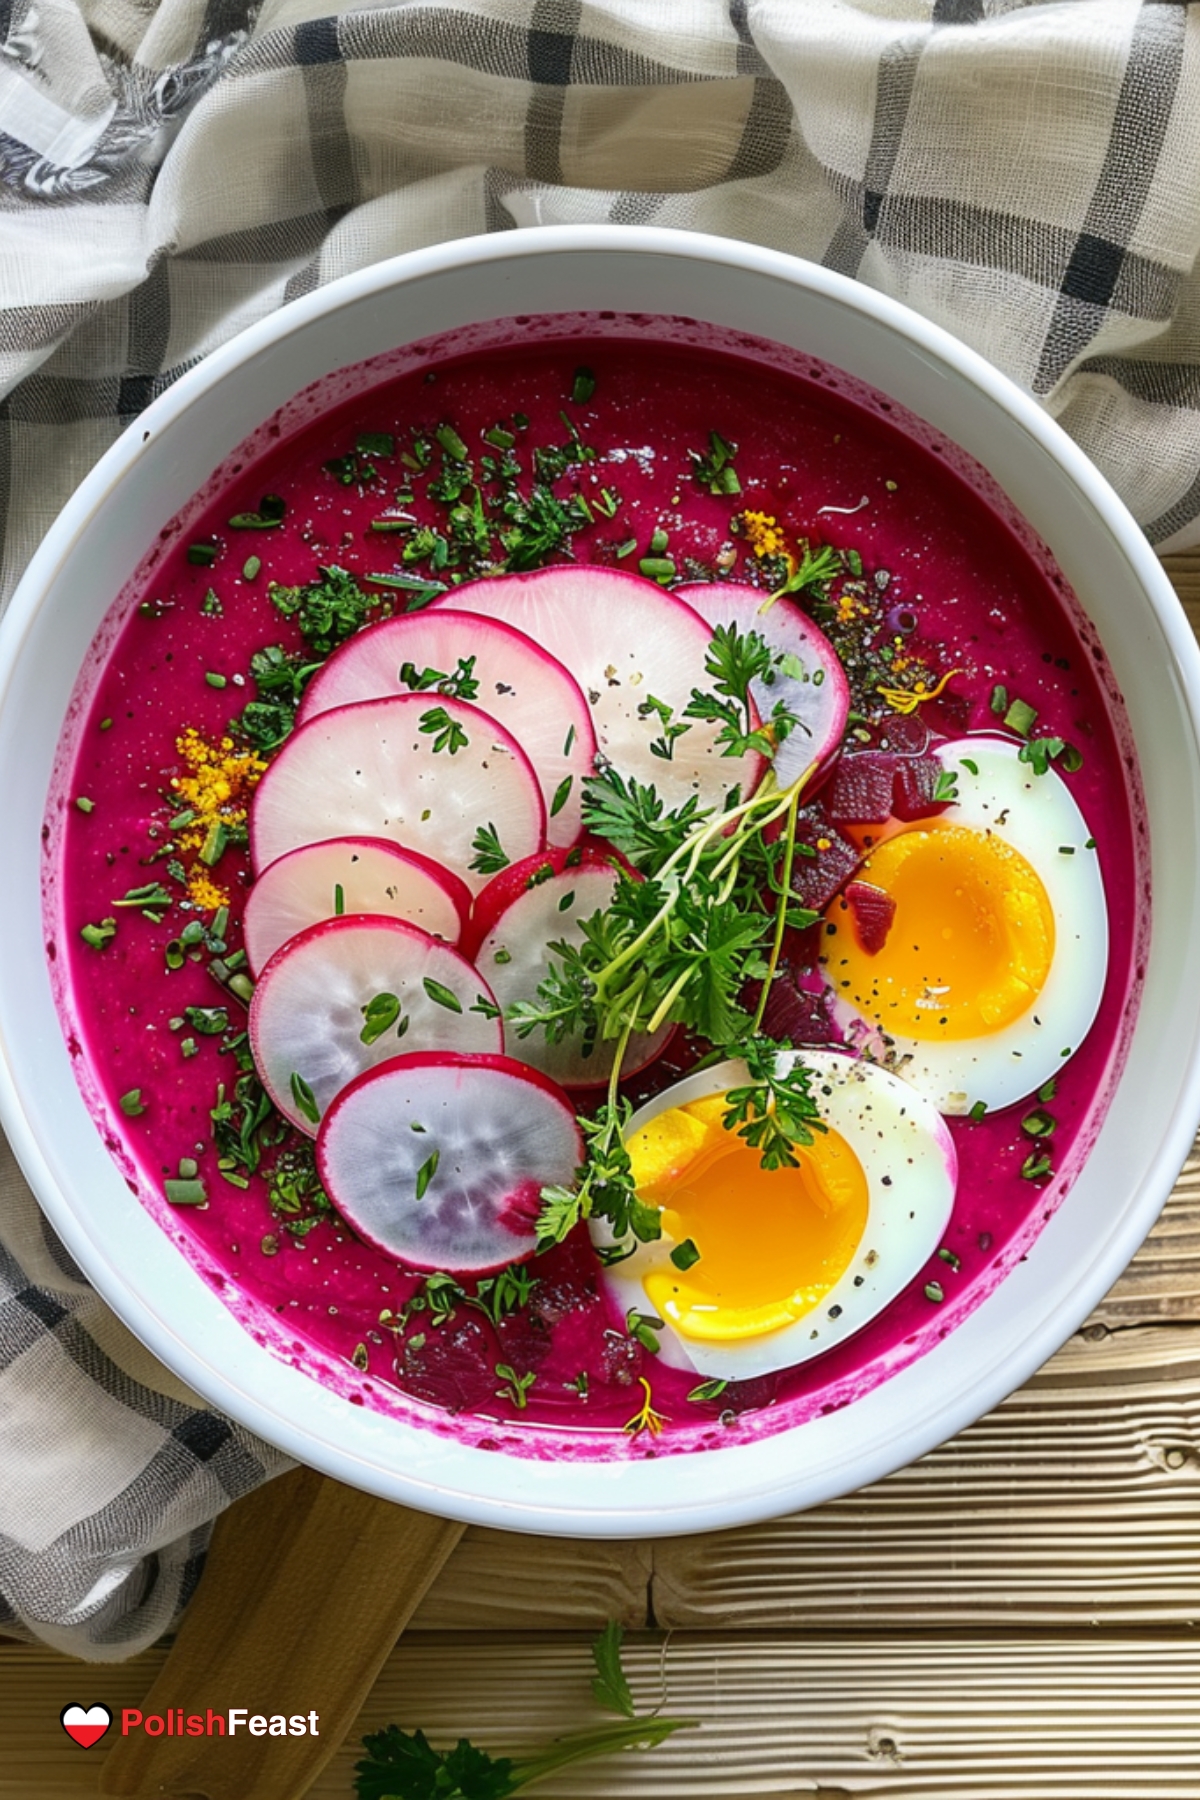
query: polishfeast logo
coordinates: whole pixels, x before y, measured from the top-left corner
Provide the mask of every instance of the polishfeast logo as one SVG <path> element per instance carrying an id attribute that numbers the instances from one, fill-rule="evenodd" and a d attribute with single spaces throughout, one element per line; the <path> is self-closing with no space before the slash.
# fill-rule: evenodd
<path id="1" fill-rule="evenodd" d="M 186 1713 L 183 1708 L 169 1708 L 162 1714 L 145 1714 L 138 1708 L 122 1708 L 119 1728 L 123 1737 L 141 1732 L 149 1737 L 233 1737 L 244 1731 L 254 1737 L 319 1736 L 319 1714 L 315 1711 L 293 1715 L 251 1713 L 248 1708 L 231 1708 L 226 1711 L 207 1710 L 202 1713 Z M 69 1703 L 60 1712 L 60 1721 L 66 1734 L 82 1748 L 91 1748 L 107 1734 L 114 1722 L 110 1709 L 97 1702 L 86 1708 L 78 1703 Z"/>

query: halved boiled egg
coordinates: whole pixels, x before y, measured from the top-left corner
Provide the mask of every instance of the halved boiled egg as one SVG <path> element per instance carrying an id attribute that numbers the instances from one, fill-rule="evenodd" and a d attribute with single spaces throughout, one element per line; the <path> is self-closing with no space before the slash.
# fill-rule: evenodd
<path id="1" fill-rule="evenodd" d="M 723 1126 L 727 1092 L 749 1081 L 744 1063 L 730 1061 L 683 1079 L 635 1114 L 626 1139 L 639 1196 L 661 1210 L 662 1237 L 650 1244 L 627 1239 L 630 1255 L 605 1269 L 605 1280 L 619 1305 L 661 1321 L 660 1353 L 664 1362 L 714 1379 L 744 1379 L 797 1364 L 838 1344 L 865 1325 L 915 1276 L 938 1246 L 953 1204 L 958 1166 L 950 1134 L 934 1107 L 886 1070 L 839 1053 L 803 1052 L 826 1131 L 815 1131 L 812 1146 L 796 1146 L 797 1169 L 764 1170 L 759 1152 Z M 597 1245 L 611 1246 L 603 1221 L 592 1223 Z"/>
<path id="2" fill-rule="evenodd" d="M 1038 775 L 1009 740 L 981 737 L 945 743 L 935 753 L 957 782 L 957 800 L 939 816 L 885 831 L 858 871 L 857 886 L 828 907 L 821 962 L 844 1019 L 880 1029 L 889 1042 L 888 1064 L 946 1114 L 966 1114 L 979 1102 L 994 1110 L 1026 1097 L 1053 1076 L 1085 1037 L 1101 1004 L 1108 962 L 1108 914 L 1094 840 L 1075 800 L 1053 767 Z"/>

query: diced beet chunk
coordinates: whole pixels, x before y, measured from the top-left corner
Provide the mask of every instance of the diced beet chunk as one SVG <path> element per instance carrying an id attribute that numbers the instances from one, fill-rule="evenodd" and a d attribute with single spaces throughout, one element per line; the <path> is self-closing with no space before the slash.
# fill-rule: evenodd
<path id="1" fill-rule="evenodd" d="M 816 912 L 821 912 L 854 872 L 861 859 L 861 852 L 832 826 L 822 810 L 814 807 L 803 810 L 797 820 L 797 852 L 793 866 L 792 890 L 801 906 Z"/>
<path id="2" fill-rule="evenodd" d="M 918 712 L 908 714 L 897 714 L 888 718 L 878 730 L 876 748 L 901 756 L 912 757 L 923 755 L 928 748 L 931 734 L 927 725 Z"/>
<path id="3" fill-rule="evenodd" d="M 801 986 L 790 969 L 780 968 L 772 983 L 762 1021 L 762 1030 L 769 1038 L 788 1041 L 795 1046 L 809 1046 L 841 1042 L 842 1035 L 829 1014 L 826 991 L 816 992 Z M 756 1004 L 758 991 L 752 997 Z"/>
<path id="4" fill-rule="evenodd" d="M 404 1389 L 418 1398 L 453 1413 L 484 1410 L 492 1404 L 497 1383 L 493 1370 L 495 1352 L 491 1336 L 481 1322 L 467 1317 L 439 1331 L 426 1333 L 424 1343 L 406 1342 L 397 1363 L 397 1374 Z"/>
<path id="5" fill-rule="evenodd" d="M 883 823 L 892 816 L 893 792 L 899 758 L 890 751 L 863 751 L 842 756 L 824 797 L 824 804 L 832 823 L 854 825 Z"/>
<path id="6" fill-rule="evenodd" d="M 866 954 L 877 955 L 886 942 L 896 911 L 896 902 L 890 893 L 865 881 L 853 880 L 847 886 L 844 897 L 858 943 Z"/>
<path id="7" fill-rule="evenodd" d="M 935 798 L 938 780 L 945 772 L 943 764 L 934 756 L 900 759 L 897 766 L 893 806 L 895 817 L 908 822 L 936 815 L 944 811 L 949 802 Z"/>

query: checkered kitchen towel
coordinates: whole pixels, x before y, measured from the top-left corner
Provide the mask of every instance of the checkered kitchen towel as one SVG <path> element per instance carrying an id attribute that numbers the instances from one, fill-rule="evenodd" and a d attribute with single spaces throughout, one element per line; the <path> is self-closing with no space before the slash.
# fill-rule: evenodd
<path id="1" fill-rule="evenodd" d="M 485 230 L 586 221 L 670 224 L 748 239 L 815 259 L 898 297 L 963 337 L 1038 396 L 1105 471 L 1160 547 L 1200 540 L 1200 18 L 1177 0 L 386 0 L 334 15 L 310 0 L 0 0 L 0 591 L 7 593 L 68 492 L 138 409 L 217 343 L 313 286 L 402 250 Z M 282 1457 L 206 1409 L 138 1346 L 85 1286 L 9 1166 L 0 1170 L 0 1629 L 22 1630 L 94 1659 L 127 1656 L 165 1628 L 195 1582 L 209 1520 L 223 1505 L 281 1467 Z"/>

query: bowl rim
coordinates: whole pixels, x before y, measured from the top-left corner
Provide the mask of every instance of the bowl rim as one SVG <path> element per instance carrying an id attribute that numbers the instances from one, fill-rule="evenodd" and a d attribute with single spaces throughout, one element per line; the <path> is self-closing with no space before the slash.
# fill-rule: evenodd
<path id="1" fill-rule="evenodd" d="M 537 1463 L 485 1453 L 423 1433 L 428 1442 L 407 1469 L 372 1461 L 372 1431 L 355 1430 L 352 1448 L 322 1433 L 333 1395 L 322 1387 L 320 1404 L 283 1409 L 215 1364 L 145 1300 L 88 1231 L 82 1208 L 62 1190 L 25 1111 L 8 1034 L 0 1017 L 0 1117 L 21 1167 L 54 1228 L 100 1295 L 154 1353 L 212 1405 L 301 1461 L 382 1496 L 464 1521 L 527 1531 L 603 1537 L 664 1535 L 750 1523 L 846 1493 L 914 1460 L 990 1410 L 1032 1374 L 1078 1327 L 1121 1272 L 1153 1223 L 1191 1146 L 1200 1109 L 1200 1035 L 1183 1060 L 1177 1101 L 1147 1173 L 1110 1232 L 1082 1259 L 1075 1244 L 1073 1285 L 1020 1340 L 945 1397 L 937 1397 L 821 1472 L 767 1451 L 796 1437 L 796 1430 L 704 1453 L 730 1476 L 665 1507 L 635 1471 L 655 1466 L 638 1461 Z M 140 456 L 147 432 L 156 434 L 203 394 L 272 346 L 328 314 L 408 282 L 527 257 L 638 252 L 756 274 L 807 290 L 889 328 L 1001 406 L 1063 470 L 1124 558 L 1153 613 L 1178 673 L 1183 711 L 1200 742 L 1200 650 L 1157 556 L 1106 479 L 1040 404 L 971 348 L 891 297 L 787 253 L 712 235 L 654 227 L 582 225 L 526 228 L 462 239 L 406 253 L 339 278 L 242 331 L 183 375 L 124 431 L 76 489 L 34 555 L 0 625 L 0 717 L 7 706 L 24 647 L 49 587 L 68 553 Z M 253 1346 L 280 1374 L 260 1381 L 273 1395 L 289 1393 L 289 1378 L 320 1386 Z M 956 1345 L 996 1299 L 992 1293 L 951 1336 Z M 378 1415 L 376 1436 L 414 1430 Z M 338 1402 L 362 1427 L 374 1416 Z M 1019 1282 L 1024 1272 L 1012 1269 L 996 1292 Z M 1062 1208 L 1037 1239 L 1053 1239 Z M 225 1312 L 223 1302 L 203 1289 L 207 1302 Z M 874 1390 L 886 1393 L 904 1372 Z M 919 1367 L 946 1348 L 927 1351 Z M 512 1478 L 491 1478 L 506 1466 Z"/>

